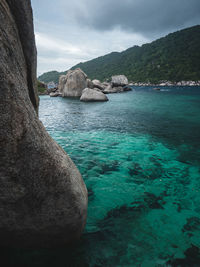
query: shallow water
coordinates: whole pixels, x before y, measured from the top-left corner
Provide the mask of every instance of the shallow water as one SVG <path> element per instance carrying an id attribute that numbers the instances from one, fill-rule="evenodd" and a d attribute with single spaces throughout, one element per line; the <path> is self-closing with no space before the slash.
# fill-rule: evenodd
<path id="1" fill-rule="evenodd" d="M 50 135 L 62 146 L 71 157 L 79 169 L 87 186 L 89 195 L 88 219 L 85 231 L 78 245 L 74 248 L 64 248 L 55 250 L 25 251 L 21 250 L 5 252 L 12 256 L 11 263 L 19 263 L 23 266 L 142 266 L 200 266 L 200 102 L 200 88 L 168 87 L 164 88 L 159 92 L 153 91 L 151 87 L 133 87 L 134 91 L 125 93 L 108 95 L 110 101 L 103 103 L 83 103 L 78 100 L 58 98 L 51 98 L 43 95 L 40 99 L 40 117 Z"/>

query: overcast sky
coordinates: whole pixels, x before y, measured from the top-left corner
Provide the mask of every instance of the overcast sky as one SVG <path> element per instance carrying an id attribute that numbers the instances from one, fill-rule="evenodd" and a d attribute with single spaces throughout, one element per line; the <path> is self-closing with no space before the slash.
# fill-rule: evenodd
<path id="1" fill-rule="evenodd" d="M 200 0 L 103 0 L 32 0 L 36 40 L 38 55 L 38 75 L 50 70 L 65 71 L 74 65 L 114 51 L 121 51 L 135 45 L 141 45 L 144 43 L 150 42 L 171 32 L 191 26 L 200 24 Z"/>

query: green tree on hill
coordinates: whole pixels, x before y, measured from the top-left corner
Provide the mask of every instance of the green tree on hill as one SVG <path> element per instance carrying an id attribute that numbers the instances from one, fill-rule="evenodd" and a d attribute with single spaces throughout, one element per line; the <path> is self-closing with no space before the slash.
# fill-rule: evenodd
<path id="1" fill-rule="evenodd" d="M 196 26 L 172 33 L 149 44 L 145 44 L 140 47 L 139 46 L 135 46 L 120 53 L 114 52 L 104 56 L 83 63 L 79 63 L 71 69 L 80 68 L 87 74 L 89 78 L 103 80 L 108 79 L 113 75 L 123 74 L 127 76 L 129 80 L 136 82 L 149 82 L 156 83 L 162 80 L 178 81 L 185 80 L 200 80 L 200 25 Z M 67 73 L 65 72 L 61 73 L 54 71 L 41 75 L 38 79 L 45 82 L 53 81 L 57 83 L 60 75 Z"/>

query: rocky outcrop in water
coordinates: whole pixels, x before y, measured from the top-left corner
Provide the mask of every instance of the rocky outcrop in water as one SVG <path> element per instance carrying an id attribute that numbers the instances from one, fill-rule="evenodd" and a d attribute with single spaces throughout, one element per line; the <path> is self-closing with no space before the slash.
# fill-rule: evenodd
<path id="1" fill-rule="evenodd" d="M 87 87 L 91 89 L 95 88 L 94 87 L 94 85 L 93 82 L 89 79 L 87 79 Z"/>
<path id="2" fill-rule="evenodd" d="M 87 86 L 87 76 L 80 68 L 73 70 L 69 70 L 66 75 L 66 82 L 63 89 L 62 93 L 63 97 L 80 97 L 82 93 L 83 89 L 85 89 Z"/>
<path id="3" fill-rule="evenodd" d="M 166 81 L 162 81 L 159 83 L 153 83 L 147 82 L 149 83 L 141 82 L 132 82 L 128 85 L 133 86 L 200 86 L 200 81 L 182 81 L 176 82 Z"/>
<path id="4" fill-rule="evenodd" d="M 55 97 L 62 96 L 62 95 L 63 94 L 58 91 L 54 91 L 56 92 L 52 92 L 48 95 L 51 97 Z"/>
<path id="5" fill-rule="evenodd" d="M 128 85 L 128 80 L 126 76 L 124 75 L 115 75 L 117 76 L 112 76 L 112 80 L 111 82 L 113 87 L 124 86 Z"/>
<path id="6" fill-rule="evenodd" d="M 99 90 L 101 89 L 94 90 L 97 88 L 92 89 L 88 88 L 85 88 L 82 93 L 82 95 L 80 99 L 80 101 L 88 102 L 101 101 L 108 101 L 108 99 L 106 95 Z"/>
<path id="7" fill-rule="evenodd" d="M 98 88 L 102 90 L 105 88 L 103 84 L 98 80 L 93 80 L 92 82 L 95 88 Z"/>
<path id="8" fill-rule="evenodd" d="M 33 28 L 31 4 L 29 0 L 0 0 L 0 34 L 1 38 L 0 47 L 0 144 L 0 157 L 1 161 L 0 170 L 0 246 L 47 247 L 67 244 L 79 238 L 86 222 L 87 206 L 87 191 L 79 171 L 68 156 L 48 134 L 37 116 L 38 106 L 38 101 L 36 81 L 36 52 Z"/>
<path id="9" fill-rule="evenodd" d="M 108 85 L 110 86 L 107 86 L 105 90 L 103 92 L 106 94 L 115 93 L 119 93 L 124 91 L 123 87 L 120 86 L 116 87 L 112 87 L 112 85 Z"/>
<path id="10" fill-rule="evenodd" d="M 103 82 L 103 83 L 98 80 L 92 80 L 88 79 L 86 74 L 80 69 L 79 68 L 77 69 L 68 71 L 66 75 L 64 75 L 60 76 L 58 90 L 60 91 L 54 96 L 59 96 L 61 92 L 63 97 L 81 97 L 81 101 L 85 101 L 82 99 L 89 99 L 89 94 L 91 97 L 91 99 L 86 101 L 98 101 L 94 99 L 95 100 L 92 100 L 92 95 L 94 96 L 96 93 L 95 94 L 94 90 L 98 90 L 104 94 L 117 93 L 123 92 L 132 90 L 131 89 L 131 88 L 127 86 L 128 84 L 128 79 L 123 75 L 114 76 L 112 77 L 112 81 L 111 83 L 107 82 Z M 94 91 L 87 90 L 86 90 L 87 94 L 85 93 L 82 98 L 83 90 L 85 89 L 92 89 Z M 99 100 L 102 101 L 106 101 L 107 97 L 103 97 L 104 100 Z"/>
<path id="11" fill-rule="evenodd" d="M 61 75 L 59 78 L 58 90 L 62 93 L 63 93 L 64 87 L 66 83 L 66 75 Z"/>

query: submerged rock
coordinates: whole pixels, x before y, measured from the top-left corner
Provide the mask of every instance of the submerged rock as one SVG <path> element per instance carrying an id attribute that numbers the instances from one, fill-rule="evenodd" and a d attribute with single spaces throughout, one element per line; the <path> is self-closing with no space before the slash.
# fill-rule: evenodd
<path id="1" fill-rule="evenodd" d="M 170 260 L 167 262 L 167 266 L 181 266 L 185 267 L 189 266 L 194 267 L 200 266 L 200 251 L 199 247 L 195 246 L 196 245 L 191 244 L 191 248 L 190 246 L 184 253 L 185 257 L 183 258 L 174 258 Z"/>
<path id="2" fill-rule="evenodd" d="M 95 101 L 108 101 L 108 100 L 107 96 L 103 93 L 99 91 L 98 90 L 100 89 L 94 90 L 96 89 L 85 88 L 83 91 L 82 95 L 80 99 L 80 101 L 88 102 Z"/>
<path id="3" fill-rule="evenodd" d="M 87 206 L 87 191 L 79 171 L 69 157 L 48 134 L 37 116 L 38 102 L 36 79 L 36 52 L 30 0 L 1 0 L 0 9 L 0 34 L 1 38 L 0 47 L 0 141 L 1 148 L 0 153 L 1 164 L 0 169 L 0 246 L 49 247 L 67 244 L 79 238 L 86 222 Z"/>
<path id="4" fill-rule="evenodd" d="M 66 75 L 66 82 L 63 89 L 62 94 L 63 97 L 80 97 L 82 94 L 83 88 L 84 90 L 87 86 L 87 75 L 79 68 L 78 68 L 74 70 L 69 70 Z"/>

